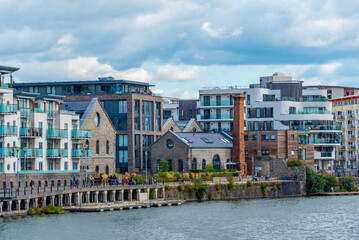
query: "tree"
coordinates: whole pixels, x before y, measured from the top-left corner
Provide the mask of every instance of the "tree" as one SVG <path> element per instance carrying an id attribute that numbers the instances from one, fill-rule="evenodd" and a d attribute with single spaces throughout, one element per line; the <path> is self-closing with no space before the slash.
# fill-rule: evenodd
<path id="1" fill-rule="evenodd" d="M 167 161 L 160 161 L 159 164 L 159 170 L 157 171 L 162 172 L 167 172 L 169 169 L 169 165 Z"/>

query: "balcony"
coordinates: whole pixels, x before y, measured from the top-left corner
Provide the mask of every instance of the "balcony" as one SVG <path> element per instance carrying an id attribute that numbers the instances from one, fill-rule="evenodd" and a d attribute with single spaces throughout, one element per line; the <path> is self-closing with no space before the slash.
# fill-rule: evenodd
<path id="1" fill-rule="evenodd" d="M 303 96 L 300 100 L 302 102 L 329 102 L 329 99 L 327 97 L 323 96 L 316 98 Z"/>
<path id="2" fill-rule="evenodd" d="M 91 138 L 92 136 L 92 135 L 91 131 L 76 130 L 72 130 L 72 138 L 75 139 L 84 139 Z"/>
<path id="3" fill-rule="evenodd" d="M 1 104 L 0 107 L 0 115 L 4 115 L 15 114 L 17 113 L 17 105 L 3 104 Z"/>
<path id="4" fill-rule="evenodd" d="M 356 149 L 356 145 L 349 145 L 348 148 L 351 149 Z"/>
<path id="5" fill-rule="evenodd" d="M 201 119 L 204 120 L 211 119 L 215 120 L 220 119 L 233 119 L 233 116 L 230 114 L 222 114 L 218 115 L 216 114 L 212 114 L 210 115 L 201 115 Z"/>
<path id="6" fill-rule="evenodd" d="M 340 119 L 342 119 L 340 120 L 345 119 L 345 115 L 339 115 L 335 118 Z"/>
<path id="7" fill-rule="evenodd" d="M 29 138 L 42 137 L 42 129 L 38 128 L 20 128 L 20 137 Z"/>
<path id="8" fill-rule="evenodd" d="M 17 127 L 4 126 L 0 126 L 0 136 L 16 136 L 17 134 Z"/>
<path id="9" fill-rule="evenodd" d="M 26 117 L 27 118 L 31 116 L 31 112 L 33 111 L 29 108 L 22 108 L 24 109 L 20 109 L 20 116 L 22 117 Z"/>
<path id="10" fill-rule="evenodd" d="M 9 148 L 0 148 L 0 158 L 4 158 L 9 156 Z"/>
<path id="11" fill-rule="evenodd" d="M 310 144 L 340 144 L 340 139 L 310 139 Z"/>
<path id="12" fill-rule="evenodd" d="M 77 158 L 86 157 L 83 154 L 82 150 L 80 149 L 72 149 L 72 156 L 73 158 Z M 92 157 L 92 150 L 87 150 L 87 157 Z"/>
<path id="13" fill-rule="evenodd" d="M 200 106 L 214 106 L 212 107 L 219 106 L 233 106 L 233 101 L 226 100 L 224 101 L 202 101 L 200 102 Z"/>
<path id="14" fill-rule="evenodd" d="M 28 149 L 26 152 L 26 158 L 32 158 L 43 157 L 43 149 Z M 20 151 L 20 157 L 25 157 L 25 153 L 22 148 Z"/>
<path id="15" fill-rule="evenodd" d="M 52 119 L 56 118 L 58 114 L 58 112 L 56 111 L 47 111 L 47 118 Z"/>
<path id="16" fill-rule="evenodd" d="M 347 123 L 346 128 L 351 129 L 353 129 L 357 127 L 353 124 L 348 124 Z"/>
<path id="17" fill-rule="evenodd" d="M 309 130 L 316 131 L 314 130 L 327 131 L 341 131 L 342 129 L 342 127 L 341 126 L 329 125 L 316 125 L 318 126 L 309 125 L 307 126 L 299 125 L 297 126 L 291 126 L 290 129 L 295 130 Z"/>
<path id="18" fill-rule="evenodd" d="M 334 158 L 334 156 L 333 152 L 324 152 L 314 151 L 314 158 L 317 159 L 330 159 Z"/>
<path id="19" fill-rule="evenodd" d="M 50 158 L 55 158 L 68 157 L 68 149 L 47 149 L 47 157 Z"/>
<path id="20" fill-rule="evenodd" d="M 286 113 L 283 114 L 288 114 L 292 115 L 297 114 L 331 114 L 331 112 L 327 110 L 312 110 L 300 109 L 302 110 L 298 110 L 295 112 L 289 112 L 289 111 Z"/>
<path id="21" fill-rule="evenodd" d="M 224 131 L 228 132 L 233 131 L 229 128 L 220 128 L 222 129 L 214 128 L 204 128 L 206 129 L 202 129 L 206 132 L 215 131 L 216 132 L 220 131 Z"/>
<path id="22" fill-rule="evenodd" d="M 68 130 L 52 129 L 48 129 L 47 132 L 47 138 L 56 139 L 64 138 L 68 138 Z"/>

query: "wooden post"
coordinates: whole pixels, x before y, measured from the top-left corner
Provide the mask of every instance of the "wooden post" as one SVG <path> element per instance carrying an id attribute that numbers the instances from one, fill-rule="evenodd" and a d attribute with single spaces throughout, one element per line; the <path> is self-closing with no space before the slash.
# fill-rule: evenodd
<path id="1" fill-rule="evenodd" d="M 35 101 L 33 99 L 32 104 L 32 110 L 34 113 L 35 109 L 34 111 L 35 107 Z"/>
<path id="2" fill-rule="evenodd" d="M 19 99 L 17 99 L 17 110 L 20 110 L 19 103 Z"/>
<path id="3" fill-rule="evenodd" d="M 13 88 L 13 82 L 12 73 L 10 73 L 10 87 Z"/>
<path id="4" fill-rule="evenodd" d="M 46 102 L 44 100 L 43 104 L 44 102 L 44 112 L 46 112 Z"/>

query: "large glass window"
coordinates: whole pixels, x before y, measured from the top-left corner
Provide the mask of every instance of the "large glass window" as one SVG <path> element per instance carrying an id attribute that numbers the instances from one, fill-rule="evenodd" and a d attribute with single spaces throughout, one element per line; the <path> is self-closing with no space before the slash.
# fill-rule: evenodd
<path id="1" fill-rule="evenodd" d="M 260 114 L 261 110 L 260 108 L 256 108 L 256 118 L 260 118 Z"/>
<path id="2" fill-rule="evenodd" d="M 142 106 L 142 130 L 145 131 L 153 131 L 153 102 L 149 101 L 143 101 Z"/>
<path id="3" fill-rule="evenodd" d="M 128 135 L 117 135 L 118 139 L 118 146 L 121 147 L 127 147 L 128 145 Z M 138 134 L 137 136 L 139 136 Z"/>
<path id="4" fill-rule="evenodd" d="M 119 149 L 118 154 L 119 163 L 128 163 L 128 150 L 120 150 Z"/>

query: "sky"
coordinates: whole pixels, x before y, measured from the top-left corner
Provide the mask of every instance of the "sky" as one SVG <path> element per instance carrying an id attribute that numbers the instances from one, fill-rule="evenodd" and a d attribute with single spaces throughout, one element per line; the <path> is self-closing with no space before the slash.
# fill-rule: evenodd
<path id="1" fill-rule="evenodd" d="M 155 85 L 154 92 L 162 95 L 189 99 L 198 97 L 198 90 L 204 87 L 225 86 L 247 86 L 252 83 L 257 83 L 260 76 L 269 76 L 276 72 L 282 72 L 298 80 L 303 80 L 305 85 L 323 84 L 332 85 L 359 86 L 359 4 L 354 0 L 337 1 L 273 0 L 223 0 L 219 1 L 207 0 L 188 1 L 184 0 L 134 0 L 130 1 L 114 0 L 63 0 L 59 1 L 37 0 L 0 0 L 1 11 L 0 18 L 0 65 L 21 67 L 14 75 L 15 82 L 82 80 L 93 80 L 99 77 L 112 76 L 119 79 L 147 82 Z"/>

